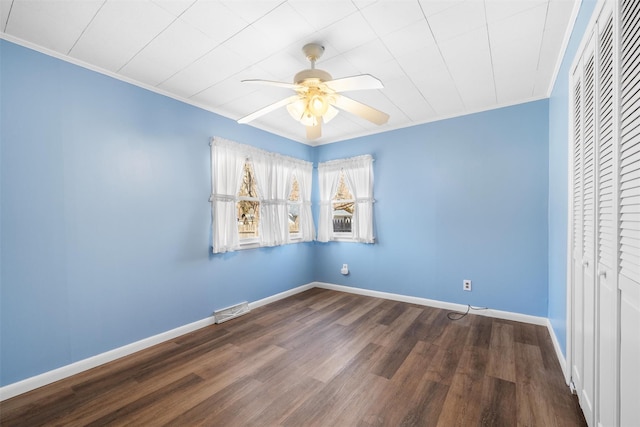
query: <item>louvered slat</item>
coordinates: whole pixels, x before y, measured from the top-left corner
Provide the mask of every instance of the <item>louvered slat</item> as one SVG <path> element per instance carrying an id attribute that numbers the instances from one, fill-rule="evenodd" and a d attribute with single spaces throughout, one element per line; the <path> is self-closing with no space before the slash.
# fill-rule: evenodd
<path id="1" fill-rule="evenodd" d="M 573 106 L 574 110 L 573 119 L 574 149 L 573 156 L 573 169 L 574 173 L 573 178 L 573 231 L 574 242 L 573 240 L 574 253 L 580 253 L 582 249 L 582 226 L 581 222 L 582 212 L 582 155 L 581 108 L 582 98 L 581 93 L 582 89 L 580 80 L 578 80 L 574 86 L 573 97 Z"/>
<path id="2" fill-rule="evenodd" d="M 583 180 L 583 218 L 583 257 L 592 259 L 594 251 L 594 230 L 595 226 L 594 221 L 595 214 L 594 210 L 595 158 L 595 109 L 594 104 L 595 100 L 594 85 L 594 57 L 592 54 L 586 62 L 584 72 L 584 160 L 583 169 L 584 173 Z"/>
<path id="3" fill-rule="evenodd" d="M 620 208 L 620 239 L 619 262 L 620 274 L 640 284 L 640 76 L 640 28 L 637 24 L 640 20 L 640 2 L 634 1 L 623 1 L 621 9 L 621 95 L 620 162 L 620 170 L 619 174 L 620 186 L 619 200 Z"/>
<path id="4" fill-rule="evenodd" d="M 599 69 L 600 82 L 599 99 L 600 103 L 599 116 L 600 121 L 599 136 L 599 143 L 598 216 L 598 262 L 609 268 L 615 268 L 615 247 L 614 243 L 615 227 L 614 206 L 615 200 L 613 192 L 613 121 L 614 114 L 613 107 L 613 18 L 609 17 L 599 41 L 600 46 Z"/>

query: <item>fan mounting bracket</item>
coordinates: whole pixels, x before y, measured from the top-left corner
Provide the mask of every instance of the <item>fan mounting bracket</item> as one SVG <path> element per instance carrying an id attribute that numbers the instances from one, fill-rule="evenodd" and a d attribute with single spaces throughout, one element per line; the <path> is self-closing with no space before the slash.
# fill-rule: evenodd
<path id="1" fill-rule="evenodd" d="M 302 50 L 305 55 L 307 59 L 313 63 L 323 55 L 325 48 L 321 45 L 317 43 L 309 43 L 303 46 Z"/>

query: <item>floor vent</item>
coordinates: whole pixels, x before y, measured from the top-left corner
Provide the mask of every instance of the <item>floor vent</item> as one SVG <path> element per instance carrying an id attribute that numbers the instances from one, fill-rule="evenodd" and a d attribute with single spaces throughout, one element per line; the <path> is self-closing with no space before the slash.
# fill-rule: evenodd
<path id="1" fill-rule="evenodd" d="M 214 312 L 215 322 L 217 324 L 227 321 L 247 313 L 250 311 L 249 307 L 247 302 L 243 302 L 223 309 L 218 310 Z"/>

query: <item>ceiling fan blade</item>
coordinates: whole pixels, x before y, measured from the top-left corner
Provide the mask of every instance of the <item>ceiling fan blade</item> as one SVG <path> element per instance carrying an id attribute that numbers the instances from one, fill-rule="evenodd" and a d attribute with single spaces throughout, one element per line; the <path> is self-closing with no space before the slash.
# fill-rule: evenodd
<path id="1" fill-rule="evenodd" d="M 299 99 L 298 95 L 293 95 L 282 100 L 269 105 L 237 120 L 237 122 L 242 124 L 247 123 L 261 116 L 266 114 L 279 108 L 287 105 L 298 100 Z"/>
<path id="2" fill-rule="evenodd" d="M 380 80 L 373 76 L 368 74 L 362 74 L 354 76 L 342 78 L 324 82 L 329 88 L 336 92 L 376 89 L 382 89 L 383 85 Z"/>
<path id="3" fill-rule="evenodd" d="M 248 83 L 266 85 L 287 88 L 297 90 L 301 88 L 301 86 L 296 84 L 291 83 L 274 81 L 257 79 L 248 79 L 240 81 L 243 83 Z"/>
<path id="4" fill-rule="evenodd" d="M 319 120 L 316 126 L 306 126 L 306 138 L 309 140 L 313 140 L 319 138 L 321 135 L 321 125 Z"/>
<path id="5" fill-rule="evenodd" d="M 387 123 L 389 115 L 372 107 L 369 106 L 339 94 L 335 94 L 333 97 L 334 100 L 332 104 L 341 109 L 363 118 L 375 124 L 380 125 Z"/>

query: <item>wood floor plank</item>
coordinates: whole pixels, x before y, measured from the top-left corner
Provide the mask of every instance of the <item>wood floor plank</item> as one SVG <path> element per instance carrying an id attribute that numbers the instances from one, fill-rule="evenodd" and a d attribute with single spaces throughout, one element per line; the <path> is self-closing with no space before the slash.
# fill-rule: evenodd
<path id="1" fill-rule="evenodd" d="M 418 397 L 404 417 L 399 425 L 402 427 L 418 427 L 426 425 L 432 425 L 436 423 L 438 419 L 448 392 L 449 386 L 437 382 L 425 381 L 421 386 L 416 395 Z"/>
<path id="2" fill-rule="evenodd" d="M 492 324 L 493 320 L 492 318 L 484 316 L 472 316 L 473 321 L 470 327 L 467 343 L 466 344 L 470 346 L 485 348 L 489 348 L 491 341 Z"/>
<path id="3" fill-rule="evenodd" d="M 345 367 L 338 376 L 335 377 L 314 396 L 308 397 L 302 405 L 288 417 L 283 421 L 282 425 L 294 427 L 303 426 L 322 425 L 325 418 L 342 405 L 348 402 L 348 397 L 353 391 L 354 385 L 358 384 L 362 377 L 366 375 L 369 366 L 376 361 L 382 352 L 382 347 L 375 344 L 370 344 L 361 351 Z"/>
<path id="4" fill-rule="evenodd" d="M 346 334 L 347 340 L 341 340 L 336 347 L 332 348 L 329 354 L 313 366 L 306 369 L 307 375 L 320 381 L 327 382 L 338 374 L 348 362 L 352 359 L 373 340 L 373 338 L 384 332 L 387 328 L 383 325 L 373 323 L 369 323 L 367 328 L 361 328 L 356 335 L 352 337 L 351 334 Z"/>
<path id="5" fill-rule="evenodd" d="M 549 400 L 550 394 L 545 392 L 546 374 L 538 345 L 523 344 L 518 342 L 515 345 L 516 367 L 516 376 L 518 380 L 516 387 L 516 397 L 517 417 L 518 425 L 528 426 L 533 425 L 557 426 L 553 409 L 553 403 Z"/>
<path id="6" fill-rule="evenodd" d="M 397 319 L 408 307 L 407 305 L 400 302 L 391 302 L 391 300 L 388 304 L 384 304 L 384 308 L 386 312 L 385 316 L 381 319 L 380 318 L 380 323 L 385 325 L 389 325 Z"/>
<path id="7" fill-rule="evenodd" d="M 91 397 L 82 405 L 74 405 L 61 421 L 65 425 L 80 425 L 85 423 L 89 420 L 93 420 L 104 417 L 122 407 L 123 396 L 116 391 L 121 388 L 115 387 L 110 390 L 106 390 L 95 394 L 85 394 L 85 392 L 78 392 L 79 396 Z M 151 380 L 144 382 L 133 381 L 126 387 L 127 393 L 127 400 L 132 402 L 144 400 L 148 395 L 174 387 L 186 378 L 193 374 L 193 366 L 185 366 L 174 369 L 163 371 Z M 221 358 L 229 352 L 218 352 L 213 356 L 207 354 L 195 359 L 190 363 L 200 365 L 213 364 L 218 365 L 223 359 Z M 197 388 L 198 381 L 194 381 L 191 385 L 192 389 Z M 182 388 L 179 393 L 183 395 L 187 393 L 187 388 Z M 151 407 L 155 405 L 147 405 Z"/>
<path id="8" fill-rule="evenodd" d="M 478 420 L 481 419 L 482 410 L 483 376 L 478 378 L 474 375 L 466 373 L 457 373 L 452 380 L 444 403 L 436 425 L 440 427 L 464 427 L 478 424 Z"/>
<path id="9" fill-rule="evenodd" d="M 379 306 L 385 301 L 380 299 L 374 298 L 366 298 L 364 302 L 356 305 L 351 311 L 341 318 L 336 321 L 336 323 L 347 326 L 369 313 L 373 311 L 379 312 Z"/>
<path id="10" fill-rule="evenodd" d="M 528 344 L 538 346 L 537 330 L 540 329 L 535 326 L 537 325 L 523 323 L 517 322 L 519 323 L 515 323 L 514 332 L 514 341 L 517 343 Z"/>
<path id="11" fill-rule="evenodd" d="M 547 328 L 471 314 L 451 321 L 446 310 L 315 288 L 256 309 L 240 317 L 218 325 L 212 325 L 110 363 L 0 403 L 0 426 L 98 425 L 245 426 L 462 426 L 586 426 L 583 415 L 566 385 Z"/>
<path id="12" fill-rule="evenodd" d="M 148 408 L 151 404 L 158 405 L 167 400 L 178 398 L 179 394 L 188 388 L 203 381 L 202 378 L 194 374 L 190 374 L 174 382 L 163 388 L 156 390 L 119 408 L 87 424 L 87 427 L 93 427 L 102 426 L 110 424 L 113 425 L 116 421 L 123 422 L 127 422 L 127 418 L 131 415 L 143 409 Z"/>
<path id="13" fill-rule="evenodd" d="M 481 400 L 489 350 L 483 347 L 471 346 L 466 346 L 462 353 L 454 375 L 437 425 L 442 427 L 455 426 L 464 426 L 473 425 L 481 417 Z M 476 320 L 481 324 L 486 324 L 480 315 Z"/>
<path id="14" fill-rule="evenodd" d="M 211 425 L 216 421 L 217 415 L 240 398 L 260 386 L 259 382 L 249 377 L 242 377 L 220 391 L 214 394 L 190 409 L 180 414 L 164 425 L 171 426 L 202 426 Z"/>
<path id="15" fill-rule="evenodd" d="M 513 325 L 503 322 L 493 321 L 491 339 L 489 350 L 489 362 L 487 368 L 487 375 L 502 379 L 506 381 L 515 382 L 515 362 Z"/>
<path id="16" fill-rule="evenodd" d="M 394 319 L 391 323 L 379 322 L 382 324 L 388 326 L 384 333 L 375 338 L 373 342 L 386 347 L 392 347 L 397 341 L 400 338 L 404 335 L 406 331 L 421 313 L 420 309 L 413 307 L 407 307 L 395 317 L 395 307 L 391 310 L 394 311 Z"/>
<path id="17" fill-rule="evenodd" d="M 281 425 L 283 421 L 288 417 L 311 395 L 315 395 L 325 384 L 312 378 L 305 377 L 301 377 L 298 381 L 290 382 L 283 387 L 281 383 L 267 390 L 267 394 L 271 397 L 269 405 L 261 411 L 256 411 L 253 417 L 248 420 L 245 425 L 259 427 Z"/>
<path id="18" fill-rule="evenodd" d="M 426 370 L 435 356 L 439 348 L 434 345 L 419 340 L 414 347 L 394 376 L 387 387 L 381 395 L 379 401 L 380 405 L 371 405 L 371 410 L 361 421 L 360 425 L 379 426 L 396 426 L 400 424 L 412 407 L 409 403 L 414 402 L 421 386 L 425 383 Z"/>
<path id="19" fill-rule="evenodd" d="M 478 425 L 482 426 L 499 427 L 508 427 L 517 425 L 516 410 L 516 387 L 515 383 L 498 378 L 485 375 L 482 394 L 482 411 Z"/>

